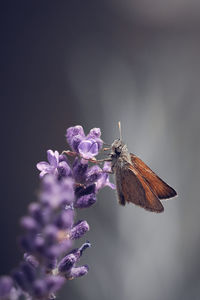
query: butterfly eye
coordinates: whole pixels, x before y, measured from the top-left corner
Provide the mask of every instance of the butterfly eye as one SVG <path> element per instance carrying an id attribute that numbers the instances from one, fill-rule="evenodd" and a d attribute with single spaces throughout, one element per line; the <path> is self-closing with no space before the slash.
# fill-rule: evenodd
<path id="1" fill-rule="evenodd" d="M 121 153 L 121 151 L 117 148 L 115 148 L 115 153 L 116 155 L 120 155 Z"/>

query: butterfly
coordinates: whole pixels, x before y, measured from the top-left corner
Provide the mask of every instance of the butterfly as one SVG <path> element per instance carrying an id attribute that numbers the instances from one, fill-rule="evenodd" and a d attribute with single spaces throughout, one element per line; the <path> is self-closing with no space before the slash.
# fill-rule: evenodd
<path id="1" fill-rule="evenodd" d="M 127 203 L 132 203 L 142 207 L 146 210 L 159 213 L 165 210 L 160 200 L 165 199 L 171 198 L 177 195 L 176 191 L 166 183 L 143 162 L 140 158 L 133 154 L 128 152 L 127 146 L 122 142 L 121 137 L 121 127 L 119 123 L 120 133 L 120 139 L 116 139 L 112 144 L 111 149 L 108 160 L 110 160 L 112 173 L 115 175 L 116 187 L 119 203 L 124 206 Z"/>

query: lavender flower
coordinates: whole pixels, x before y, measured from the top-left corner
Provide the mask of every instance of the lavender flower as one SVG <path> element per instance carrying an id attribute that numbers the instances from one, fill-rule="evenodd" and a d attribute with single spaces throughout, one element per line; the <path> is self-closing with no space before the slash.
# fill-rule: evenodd
<path id="1" fill-rule="evenodd" d="M 71 127 L 67 129 L 66 136 L 68 142 L 72 149 L 73 150 L 79 154 L 80 154 L 82 158 L 87 159 L 93 158 L 93 157 L 97 155 L 100 149 L 102 148 L 103 142 L 100 138 L 101 134 L 101 132 L 99 128 L 95 128 L 90 130 L 89 134 L 86 137 L 82 126 L 74 126 L 76 127 Z"/>
<path id="2" fill-rule="evenodd" d="M 77 156 L 71 166 L 68 162 L 66 156 L 50 150 L 47 151 L 47 158 L 48 162 L 41 162 L 36 165 L 40 172 L 41 184 L 41 188 L 38 201 L 34 202 L 29 205 L 27 215 L 22 218 L 20 222 L 24 232 L 20 239 L 20 245 L 24 252 L 23 260 L 19 265 L 12 273 L 12 277 L 5 276 L 0 278 L 0 299 L 8 300 L 6 299 L 16 300 L 22 297 L 25 299 L 54 299 L 56 293 L 63 285 L 67 281 L 87 274 L 89 269 L 87 265 L 77 266 L 83 253 L 91 244 L 87 241 L 79 248 L 71 249 L 74 241 L 83 237 L 89 230 L 89 225 L 86 220 L 82 220 L 75 223 L 75 209 L 88 207 L 96 203 L 98 191 L 105 186 L 114 187 L 107 176 L 111 166 L 105 162 L 103 169 L 96 165 L 90 166 L 88 160 L 97 155 L 102 147 L 101 132 L 99 128 L 91 129 L 88 135 L 86 136 L 81 126 L 77 126 L 68 128 L 66 134 L 67 140 L 72 150 L 76 152 Z"/>
<path id="3" fill-rule="evenodd" d="M 59 155 L 58 151 L 53 152 L 52 150 L 48 150 L 47 153 L 47 158 L 48 162 L 43 161 L 38 163 L 37 166 L 38 170 L 41 170 L 40 175 L 41 179 L 44 175 L 48 174 L 52 174 L 58 176 L 69 176 L 71 172 L 71 170 L 68 164 L 67 165 L 66 157 L 63 155 Z"/>
<path id="4" fill-rule="evenodd" d="M 106 186 L 109 186 L 110 188 L 115 189 L 115 185 L 109 181 L 109 172 L 111 172 L 111 167 L 110 162 L 105 162 L 104 165 L 103 170 L 98 166 L 94 166 L 89 169 L 87 173 L 87 182 L 95 181 L 96 183 L 96 192 L 97 192 L 101 189 Z"/>

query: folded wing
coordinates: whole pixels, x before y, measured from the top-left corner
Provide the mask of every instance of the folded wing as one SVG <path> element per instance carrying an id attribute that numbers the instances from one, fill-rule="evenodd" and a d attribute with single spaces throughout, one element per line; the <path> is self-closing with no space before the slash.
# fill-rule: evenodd
<path id="1" fill-rule="evenodd" d="M 134 154 L 130 154 L 132 163 L 134 168 L 138 171 L 148 184 L 155 195 L 156 194 L 159 199 L 167 199 L 173 197 L 177 195 L 176 191 L 166 183 L 149 168 L 142 160 L 135 155 Z"/>
<path id="2" fill-rule="evenodd" d="M 136 168 L 130 164 L 128 164 L 120 170 L 120 174 L 118 174 L 118 178 L 120 178 L 120 187 L 117 183 L 118 189 L 119 200 L 120 199 L 125 199 L 126 202 L 130 202 L 140 206 L 146 209 L 147 210 L 158 213 L 163 211 L 164 209 L 160 201 L 146 181 Z"/>

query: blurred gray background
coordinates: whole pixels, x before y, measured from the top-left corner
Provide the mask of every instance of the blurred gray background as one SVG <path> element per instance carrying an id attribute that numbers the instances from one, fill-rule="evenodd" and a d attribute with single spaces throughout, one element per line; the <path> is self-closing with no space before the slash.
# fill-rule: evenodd
<path id="1" fill-rule="evenodd" d="M 38 161 L 45 160 L 47 148 L 61 151 L 67 148 L 64 135 L 67 127 L 79 124 L 83 126 L 86 132 L 95 127 L 101 127 L 103 138 L 108 144 L 118 136 L 117 122 L 121 119 L 123 139 L 128 144 L 129 150 L 140 157 L 165 180 L 177 190 L 179 195 L 176 199 L 163 201 L 165 209 L 164 214 L 154 214 L 132 205 L 128 205 L 124 208 L 118 205 L 114 192 L 106 188 L 99 193 L 97 204 L 89 209 L 82 210 L 77 218 L 87 218 L 92 230 L 86 236 L 94 246 L 85 253 L 82 263 L 87 263 L 90 267 L 89 275 L 68 283 L 62 291 L 58 299 L 105 300 L 113 299 L 156 300 L 200 300 L 200 202 L 199 191 L 200 143 L 199 139 L 200 123 L 199 111 L 200 107 L 200 1 L 131 0 L 74 1 L 5 1 L 1 3 L 1 45 L 0 49 L 1 69 L 1 107 L 0 111 L 1 133 L 1 182 L 0 221 L 1 240 L 0 253 L 0 274 L 6 274 L 16 266 L 22 255 L 16 245 L 16 238 L 20 233 L 19 218 L 25 214 L 28 203 L 35 200 L 39 182 L 38 173 L 35 166 Z"/>

